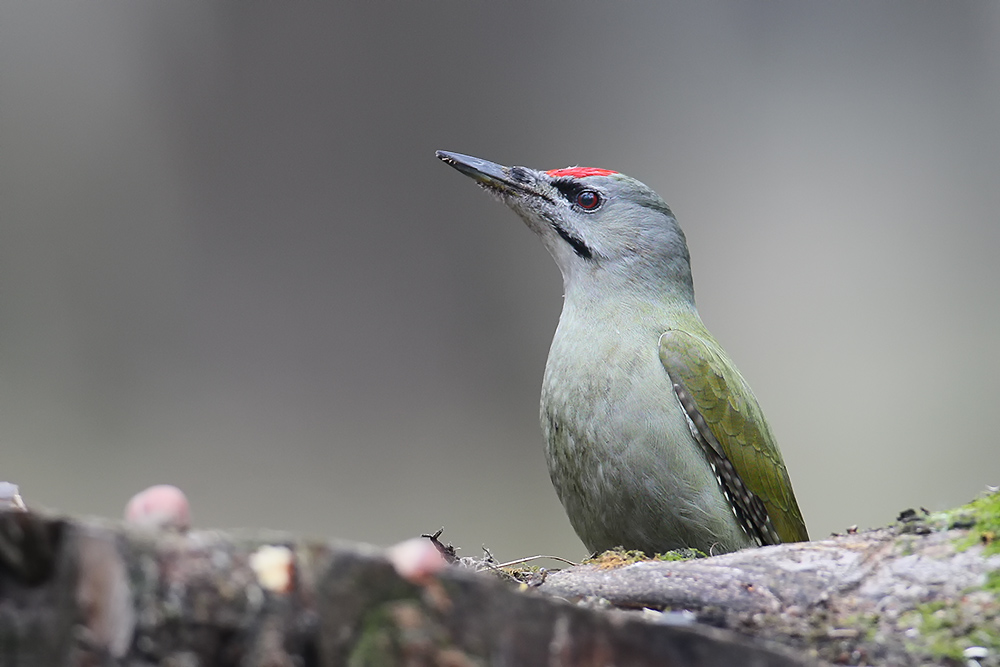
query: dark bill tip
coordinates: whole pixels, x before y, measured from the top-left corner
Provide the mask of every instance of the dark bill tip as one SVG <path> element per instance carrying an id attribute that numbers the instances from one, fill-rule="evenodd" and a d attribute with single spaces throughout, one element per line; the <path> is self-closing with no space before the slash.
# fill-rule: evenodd
<path id="1" fill-rule="evenodd" d="M 443 161 L 487 188 L 503 194 L 520 197 L 529 196 L 539 197 L 549 200 L 548 195 L 539 189 L 537 172 L 523 167 L 509 167 L 471 156 L 445 151 L 437 151 L 436 156 Z"/>
<path id="2" fill-rule="evenodd" d="M 509 180 L 502 165 L 468 155 L 445 151 L 437 151 L 436 156 L 450 166 L 482 183 L 494 185 L 506 184 Z"/>

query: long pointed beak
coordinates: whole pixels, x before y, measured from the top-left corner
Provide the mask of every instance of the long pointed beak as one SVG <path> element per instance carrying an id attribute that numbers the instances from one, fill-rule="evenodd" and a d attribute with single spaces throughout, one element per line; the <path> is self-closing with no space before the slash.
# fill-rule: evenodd
<path id="1" fill-rule="evenodd" d="M 508 179 L 505 173 L 506 167 L 486 160 L 458 153 L 438 150 L 435 156 L 464 174 L 469 176 L 482 183 L 492 185 L 507 184 Z"/>
<path id="2" fill-rule="evenodd" d="M 436 151 L 436 156 L 443 161 L 462 173 L 472 178 L 482 185 L 504 194 L 524 196 L 526 194 L 547 198 L 537 187 L 539 177 L 536 171 L 521 167 L 508 167 L 482 159 L 462 154 L 445 151 Z"/>

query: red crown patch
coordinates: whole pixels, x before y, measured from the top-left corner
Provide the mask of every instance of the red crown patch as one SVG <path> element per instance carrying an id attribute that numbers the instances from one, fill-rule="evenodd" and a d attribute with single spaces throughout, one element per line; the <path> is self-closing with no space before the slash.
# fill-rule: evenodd
<path id="1" fill-rule="evenodd" d="M 569 167 L 571 168 L 555 169 L 545 172 L 550 176 L 554 178 L 572 177 L 573 178 L 582 178 L 590 176 L 605 176 L 618 173 L 614 171 L 600 168 L 580 167 Z"/>

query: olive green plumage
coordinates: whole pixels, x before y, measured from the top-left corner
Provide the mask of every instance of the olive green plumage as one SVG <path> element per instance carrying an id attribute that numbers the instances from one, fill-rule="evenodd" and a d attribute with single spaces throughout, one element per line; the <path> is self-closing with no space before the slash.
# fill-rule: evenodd
<path id="1" fill-rule="evenodd" d="M 793 494 L 787 471 L 770 429 L 752 391 L 734 364 L 707 331 L 696 333 L 670 329 L 661 337 L 659 345 L 660 360 L 674 383 L 681 382 L 693 398 L 699 412 L 743 483 L 763 504 L 779 540 L 767 539 L 766 543 L 803 541 L 808 539 L 806 527 Z"/>
<path id="2" fill-rule="evenodd" d="M 635 179 L 606 169 L 572 168 L 543 172 L 522 167 L 507 167 L 469 156 L 439 152 L 439 157 L 501 197 L 541 239 L 561 270 L 565 291 L 563 309 L 552 342 L 542 382 L 540 416 L 550 477 L 574 529 L 590 551 L 621 547 L 655 553 L 687 546 L 711 553 L 809 538 L 780 453 L 751 388 L 702 322 L 696 308 L 687 242 L 669 207 L 656 193 Z"/>

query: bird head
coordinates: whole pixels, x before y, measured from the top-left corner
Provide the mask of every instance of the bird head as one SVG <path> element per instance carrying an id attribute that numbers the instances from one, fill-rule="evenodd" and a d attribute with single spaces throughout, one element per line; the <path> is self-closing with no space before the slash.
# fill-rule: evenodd
<path id="1" fill-rule="evenodd" d="M 439 158 L 498 196 L 517 213 L 541 239 L 561 270 L 568 296 L 577 288 L 620 296 L 622 290 L 644 298 L 678 298 L 693 303 L 693 291 L 688 250 L 684 236 L 667 204 L 648 186 L 626 175 L 606 169 L 575 167 L 542 171 L 520 166 L 509 167 L 458 153 L 437 151 Z"/>

